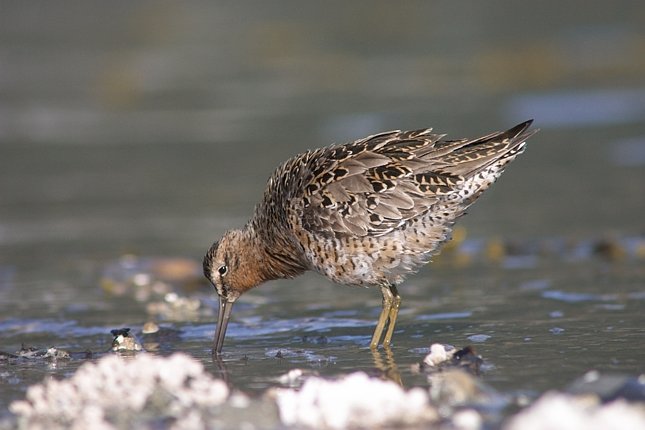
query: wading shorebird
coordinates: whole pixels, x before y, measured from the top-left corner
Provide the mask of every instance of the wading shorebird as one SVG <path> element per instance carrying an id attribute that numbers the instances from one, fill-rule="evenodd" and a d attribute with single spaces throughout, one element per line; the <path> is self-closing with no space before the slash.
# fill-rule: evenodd
<path id="1" fill-rule="evenodd" d="M 380 287 L 383 299 L 381 311 L 370 344 L 375 349 L 383 336 L 383 346 L 389 348 L 401 301 L 397 288 L 407 276 L 426 264 L 442 243 L 449 239 L 451 228 L 455 221 L 502 173 L 506 165 L 524 150 L 526 140 L 537 130 L 528 130 L 531 120 L 503 132 L 497 132 L 475 139 L 443 140 L 444 135 L 430 133 L 431 129 L 384 132 L 349 143 L 307 151 L 284 162 L 269 178 L 262 200 L 256 207 L 253 216 L 243 228 L 228 231 L 207 250 L 203 263 L 204 274 L 214 286 L 219 296 L 219 312 L 213 347 L 215 355 L 221 352 L 233 304 L 242 294 L 265 281 L 283 278 L 293 278 L 308 270 L 315 270 L 336 283 L 342 284 Z"/>

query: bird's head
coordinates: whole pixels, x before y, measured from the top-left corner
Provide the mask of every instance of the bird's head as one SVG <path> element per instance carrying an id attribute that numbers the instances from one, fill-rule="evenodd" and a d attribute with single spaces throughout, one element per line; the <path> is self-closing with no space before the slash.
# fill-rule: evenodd
<path id="1" fill-rule="evenodd" d="M 203 263 L 204 275 L 214 286 L 219 297 L 219 310 L 218 321 L 214 339 L 213 352 L 219 354 L 222 348 L 228 322 L 234 302 L 245 292 L 263 282 L 265 278 L 258 263 L 257 249 L 255 249 L 248 235 L 242 230 L 232 230 L 225 233 L 222 238 L 211 246 L 204 257 Z"/>

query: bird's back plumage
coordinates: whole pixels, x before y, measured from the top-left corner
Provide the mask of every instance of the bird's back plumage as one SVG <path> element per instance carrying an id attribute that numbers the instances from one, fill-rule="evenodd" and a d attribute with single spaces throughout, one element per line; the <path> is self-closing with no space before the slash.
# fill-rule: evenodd
<path id="1" fill-rule="evenodd" d="M 505 166 L 524 150 L 524 142 L 535 132 L 528 130 L 531 120 L 504 132 L 497 132 L 476 139 L 448 140 L 428 129 L 380 133 L 351 143 L 307 151 L 288 160 L 275 171 L 269 180 L 264 195 L 249 225 L 273 245 L 272 250 L 277 258 L 305 269 L 315 269 L 336 282 L 347 284 L 398 284 L 407 275 L 429 261 L 430 257 L 449 236 L 454 221 L 499 177 Z"/>

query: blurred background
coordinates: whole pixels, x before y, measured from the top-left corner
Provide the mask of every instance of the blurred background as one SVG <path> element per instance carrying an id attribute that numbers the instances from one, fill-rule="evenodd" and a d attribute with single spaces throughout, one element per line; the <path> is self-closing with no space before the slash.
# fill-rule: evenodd
<path id="1" fill-rule="evenodd" d="M 395 336 L 396 359 L 408 370 L 431 341 L 462 345 L 479 341 L 490 365 L 487 380 L 506 390 L 557 388 L 591 368 L 642 373 L 645 188 L 645 4 L 642 0 L 605 2 L 575 1 L 383 1 L 267 2 L 77 1 L 67 2 L 0 0 L 0 350 L 17 351 L 22 343 L 102 352 L 110 348 L 110 328 L 139 327 L 150 318 L 177 335 L 162 342 L 161 351 L 184 350 L 208 362 L 216 312 L 213 290 L 202 280 L 200 262 L 207 247 L 227 229 L 244 225 L 274 168 L 287 158 L 307 149 L 357 139 L 380 131 L 431 127 L 451 138 L 474 137 L 511 127 L 532 117 L 541 132 L 530 139 L 527 149 L 460 222 L 469 245 L 488 246 L 488 259 L 457 254 L 451 267 L 441 258 L 402 287 L 403 307 Z M 224 351 L 245 360 L 230 362 L 231 380 L 246 389 L 264 389 L 286 370 L 274 348 L 290 347 L 300 365 L 333 374 L 373 366 L 370 354 L 355 354 L 368 343 L 380 306 L 380 294 L 372 290 L 341 288 L 313 275 L 260 287 L 238 301 Z M 70 374 L 82 360 L 46 368 L 14 366 L 0 377 L 12 389 L 0 395 L 0 407 L 21 396 L 27 383 L 40 381 L 45 373 Z M 154 266 L 189 275 L 201 285 L 199 300 L 170 281 L 159 285 Z M 169 264 L 145 265 L 153 257 L 168 257 Z M 505 258 L 514 248 L 522 258 Z"/>
<path id="2" fill-rule="evenodd" d="M 67 3 L 2 1 L 0 5 L 0 260 L 30 267 L 66 259 L 109 257 L 123 252 L 200 256 L 217 235 L 246 221 L 272 170 L 284 159 L 309 148 L 347 141 L 383 130 L 431 127 L 454 138 L 478 136 L 532 118 L 542 131 L 531 140 L 528 150 L 462 222 L 471 236 L 581 236 L 643 232 L 645 199 L 645 7 L 640 1 L 602 3 L 549 1 L 532 4 L 504 1 L 454 3 L 450 1 L 370 2 L 207 2 L 127 1 Z"/>

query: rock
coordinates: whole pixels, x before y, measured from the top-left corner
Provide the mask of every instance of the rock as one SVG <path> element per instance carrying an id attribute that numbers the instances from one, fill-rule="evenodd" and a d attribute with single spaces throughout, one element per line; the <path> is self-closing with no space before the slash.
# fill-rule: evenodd
<path id="1" fill-rule="evenodd" d="M 566 394 L 551 392 L 547 392 L 531 406 L 525 409 L 510 419 L 505 426 L 503 430 L 540 430 L 544 429 L 555 430 L 612 430 L 641 429 L 645 428 L 645 410 L 642 405 L 630 404 L 623 400 L 619 400 L 605 404 L 599 403 L 597 397 L 589 396 L 573 396 Z"/>
<path id="2" fill-rule="evenodd" d="M 426 370 L 434 371 L 440 368 L 453 367 L 459 367 L 475 375 L 479 374 L 479 372 L 483 359 L 478 355 L 473 347 L 467 346 L 459 350 L 450 345 L 444 345 L 435 343 L 431 345 L 429 354 L 424 359 L 421 366 Z"/>
<path id="3" fill-rule="evenodd" d="M 148 321 L 143 325 L 142 332 L 145 335 L 157 333 L 160 329 L 159 325 L 153 321 Z"/>
<path id="4" fill-rule="evenodd" d="M 444 362 L 448 360 L 454 353 L 454 348 L 450 353 L 444 345 L 435 343 L 431 345 L 430 349 L 430 353 L 426 355 L 423 361 L 424 364 L 431 367 L 435 367 Z"/>
<path id="5" fill-rule="evenodd" d="M 619 399 L 625 399 L 623 400 L 645 402 L 645 376 L 635 377 L 627 375 L 611 374 L 602 374 L 597 371 L 590 371 L 576 380 L 565 390 L 570 394 L 578 395 L 593 394 L 599 397 L 601 401 L 608 402 Z"/>
<path id="6" fill-rule="evenodd" d="M 317 377 L 307 378 L 300 391 L 289 389 L 274 389 L 273 393 L 277 402 L 282 423 L 288 426 L 305 427 L 323 429 L 368 428 L 391 426 L 428 424 L 436 421 L 438 417 L 436 410 L 429 404 L 428 395 L 424 390 L 417 388 L 406 391 L 394 382 L 371 378 L 363 372 L 355 372 L 341 379 L 332 381 Z"/>
<path id="7" fill-rule="evenodd" d="M 111 330 L 111 333 L 114 337 L 111 347 L 112 351 L 140 351 L 143 349 L 141 343 L 132 332 L 130 328 L 124 328 L 118 329 Z"/>
<path id="8" fill-rule="evenodd" d="M 31 359 L 44 359 L 54 361 L 61 359 L 70 359 L 70 353 L 64 350 L 59 349 L 55 347 L 51 347 L 46 349 L 40 349 L 33 347 L 26 346 L 23 344 L 20 350 L 14 355 L 11 357 L 30 360 Z"/>
<path id="9" fill-rule="evenodd" d="M 229 390 L 225 383 L 216 379 L 206 371 L 201 363 L 183 353 L 176 353 L 168 357 L 158 357 L 144 353 L 125 359 L 117 355 L 108 355 L 95 362 L 89 362 L 82 365 L 71 378 L 63 380 L 50 379 L 28 388 L 25 400 L 12 402 L 9 410 L 17 415 L 19 427 L 33 429 L 90 428 L 94 429 L 147 428 L 158 427 L 162 422 L 164 428 L 180 429 L 185 428 L 202 428 L 217 425 L 216 407 L 225 403 L 229 395 Z"/>
<path id="10" fill-rule="evenodd" d="M 281 385 L 286 387 L 293 388 L 300 387 L 306 379 L 306 378 L 316 374 L 311 372 L 313 371 L 295 368 L 282 375 L 281 375 L 276 379 Z"/>
<path id="11" fill-rule="evenodd" d="M 482 429 L 483 425 L 483 421 L 482 417 L 479 412 L 473 409 L 463 409 L 455 413 L 452 418 L 452 426 L 457 429 L 462 430 L 477 430 Z"/>

